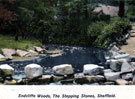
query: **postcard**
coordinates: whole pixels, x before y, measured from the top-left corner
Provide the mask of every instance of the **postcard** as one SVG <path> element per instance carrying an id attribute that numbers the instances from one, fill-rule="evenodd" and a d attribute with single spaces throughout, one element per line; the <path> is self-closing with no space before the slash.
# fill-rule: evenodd
<path id="1" fill-rule="evenodd" d="M 70 99 L 134 99 L 135 81 L 135 38 L 135 0 L 0 0 L 0 99 Z"/>

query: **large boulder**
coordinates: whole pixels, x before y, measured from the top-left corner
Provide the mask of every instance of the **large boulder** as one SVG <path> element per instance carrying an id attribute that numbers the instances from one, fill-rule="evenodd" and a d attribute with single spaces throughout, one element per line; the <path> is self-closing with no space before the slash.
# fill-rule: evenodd
<path id="1" fill-rule="evenodd" d="M 121 69 L 121 71 L 122 73 L 127 72 L 133 71 L 134 69 L 134 68 L 131 63 L 130 63 L 126 61 L 124 62 L 123 63 Z"/>
<path id="2" fill-rule="evenodd" d="M 7 76 L 12 76 L 14 73 L 14 67 L 13 69 L 10 65 L 6 64 L 2 64 L 4 65 L 0 65 L 0 75 L 4 77 Z"/>
<path id="3" fill-rule="evenodd" d="M 87 64 L 85 65 L 84 65 L 83 69 L 83 73 L 86 75 L 96 75 L 103 74 L 103 69 L 105 68 L 97 65 L 91 64 Z"/>
<path id="4" fill-rule="evenodd" d="M 30 64 L 25 67 L 25 72 L 28 78 L 33 78 L 41 76 L 43 73 L 43 69 L 40 65 L 36 64 Z"/>
<path id="5" fill-rule="evenodd" d="M 4 48 L 3 50 L 2 48 L 2 52 L 4 56 L 11 56 L 16 54 L 16 51 L 13 49 Z"/>
<path id="6" fill-rule="evenodd" d="M 115 60 L 117 59 L 111 59 L 110 65 L 110 69 L 112 69 L 112 70 L 117 72 L 121 71 L 121 69 L 123 62 L 127 61 L 125 60 L 127 59 L 121 59 Z"/>
<path id="7" fill-rule="evenodd" d="M 72 65 L 68 64 L 61 64 L 63 65 L 54 66 L 52 69 L 55 75 L 69 75 L 74 73 L 73 70 Z"/>
<path id="8" fill-rule="evenodd" d="M 105 73 L 104 75 L 107 81 L 117 81 L 115 80 L 120 79 L 120 72 L 108 72 L 110 73 Z"/>
<path id="9" fill-rule="evenodd" d="M 27 54 L 31 54 L 29 52 L 21 50 L 17 50 L 16 53 L 18 56 L 23 57 L 29 55 Z"/>

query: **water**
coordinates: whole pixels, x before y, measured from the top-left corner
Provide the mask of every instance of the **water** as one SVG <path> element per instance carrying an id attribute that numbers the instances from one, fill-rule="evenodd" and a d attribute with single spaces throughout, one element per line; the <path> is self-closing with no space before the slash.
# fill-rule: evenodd
<path id="1" fill-rule="evenodd" d="M 82 72 L 83 70 L 83 65 L 86 64 L 99 64 L 103 66 L 104 66 L 105 60 L 106 62 L 104 55 L 105 52 L 106 54 L 106 50 L 101 49 L 97 48 L 80 47 L 61 46 L 59 45 L 46 45 L 46 48 L 50 50 L 62 50 L 64 53 L 60 56 L 55 57 L 51 57 L 50 54 L 49 54 L 45 56 L 40 57 L 36 59 L 23 61 L 24 60 L 20 61 L 12 61 L 4 62 L 0 63 L 1 64 L 8 64 L 12 66 L 14 69 L 15 67 L 15 75 L 19 75 L 21 78 L 24 74 L 24 67 L 29 64 L 34 63 L 41 65 L 44 69 L 44 73 L 51 73 L 52 71 L 52 67 L 56 65 L 65 64 L 72 64 L 73 68 L 74 68 L 74 72 L 79 73 L 77 72 Z M 21 76 L 20 74 L 22 74 Z"/>

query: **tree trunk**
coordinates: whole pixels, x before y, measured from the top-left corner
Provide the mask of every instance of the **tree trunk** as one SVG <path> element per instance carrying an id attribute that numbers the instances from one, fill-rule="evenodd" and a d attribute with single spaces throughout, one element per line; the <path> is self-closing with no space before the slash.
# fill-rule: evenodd
<path id="1" fill-rule="evenodd" d="M 18 32 L 20 31 L 16 30 L 15 39 L 15 41 L 18 41 L 19 39 L 19 33 Z"/>
<path id="2" fill-rule="evenodd" d="M 87 8 L 88 0 L 85 0 L 85 8 L 86 6 L 85 11 L 85 19 L 87 20 L 89 16 L 88 13 L 88 8 L 87 10 L 88 6 Z"/>
<path id="3" fill-rule="evenodd" d="M 120 0 L 119 9 L 119 13 L 118 14 L 121 18 L 124 17 L 125 11 L 125 0 Z"/>

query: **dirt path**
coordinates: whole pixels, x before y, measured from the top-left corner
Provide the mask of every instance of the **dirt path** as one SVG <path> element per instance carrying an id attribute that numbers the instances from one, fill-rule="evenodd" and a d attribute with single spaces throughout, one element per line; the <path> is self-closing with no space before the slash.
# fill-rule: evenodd
<path id="1" fill-rule="evenodd" d="M 131 55 L 135 55 L 135 23 L 132 24 L 131 36 L 127 41 L 128 44 L 127 45 L 123 45 L 121 48 L 121 51 L 125 52 Z"/>

